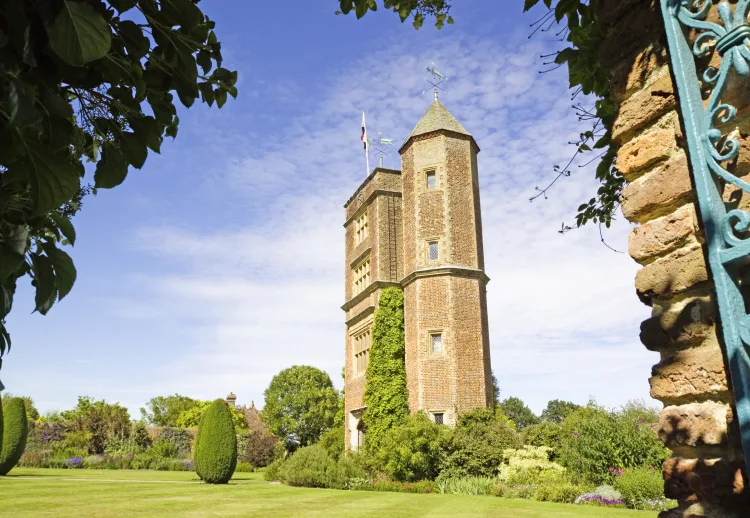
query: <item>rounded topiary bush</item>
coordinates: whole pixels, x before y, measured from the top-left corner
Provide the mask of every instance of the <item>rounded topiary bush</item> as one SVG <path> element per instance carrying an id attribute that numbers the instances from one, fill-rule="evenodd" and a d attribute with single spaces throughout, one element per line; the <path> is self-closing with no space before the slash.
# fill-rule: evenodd
<path id="1" fill-rule="evenodd" d="M 3 418 L 4 423 L 0 427 L 2 430 L 2 443 L 0 447 L 0 475 L 6 475 L 17 463 L 20 459 L 25 449 L 28 433 L 28 422 L 24 400 L 21 398 L 11 398 L 4 406 L 2 410 Z"/>
<path id="2" fill-rule="evenodd" d="M 236 468 L 237 456 L 237 447 L 235 431 L 231 413 L 226 402 L 220 399 L 215 401 L 204 411 L 199 424 L 194 450 L 194 462 L 197 475 L 205 482 L 215 484 L 227 483 L 231 478 Z"/>

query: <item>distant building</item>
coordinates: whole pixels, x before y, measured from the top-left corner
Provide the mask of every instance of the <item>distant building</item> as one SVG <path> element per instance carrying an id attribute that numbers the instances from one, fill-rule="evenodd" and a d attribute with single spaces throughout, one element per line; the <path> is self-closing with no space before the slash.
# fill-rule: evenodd
<path id="1" fill-rule="evenodd" d="M 364 409 L 363 398 L 374 314 L 380 292 L 384 287 L 395 286 L 404 289 L 407 387 L 411 412 L 424 411 L 438 424 L 454 425 L 458 413 L 491 405 L 492 389 L 486 294 L 487 276 L 484 271 L 484 262 L 477 162 L 478 146 L 469 132 L 436 99 L 400 149 L 402 171 L 376 168 L 346 203 L 346 233 L 345 303 L 342 308 L 346 313 L 346 445 L 355 450 L 362 444 L 365 432 L 361 419 Z"/>

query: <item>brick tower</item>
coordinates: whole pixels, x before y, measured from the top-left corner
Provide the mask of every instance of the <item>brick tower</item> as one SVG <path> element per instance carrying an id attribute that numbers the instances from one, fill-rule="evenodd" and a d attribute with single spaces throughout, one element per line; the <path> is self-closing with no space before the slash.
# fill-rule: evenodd
<path id="1" fill-rule="evenodd" d="M 346 446 L 357 449 L 363 438 L 361 416 L 363 412 L 364 374 L 368 359 L 373 315 L 381 288 L 392 285 L 404 288 L 407 387 L 411 412 L 425 411 L 436 423 L 454 425 L 457 414 L 492 404 L 491 375 L 486 297 L 487 278 L 484 267 L 477 161 L 478 146 L 473 138 L 442 104 L 435 100 L 401 148 L 402 171 L 375 169 L 346 204 L 346 302 L 342 309 L 346 310 Z"/>

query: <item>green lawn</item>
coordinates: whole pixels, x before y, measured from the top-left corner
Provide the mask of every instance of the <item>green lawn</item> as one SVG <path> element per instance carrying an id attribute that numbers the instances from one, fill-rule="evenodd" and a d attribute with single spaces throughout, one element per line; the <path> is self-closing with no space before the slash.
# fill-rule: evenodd
<path id="1" fill-rule="evenodd" d="M 259 474 L 238 473 L 229 485 L 213 486 L 200 483 L 194 473 L 182 472 L 35 469 L 16 468 L 7 477 L 0 477 L 0 516 L 5 517 L 167 517 L 171 518 L 213 516 L 230 517 L 249 516 L 268 517 L 295 516 L 347 517 L 362 516 L 472 516 L 561 518 L 594 517 L 611 517 L 654 518 L 658 513 L 556 504 L 503 498 L 429 494 L 423 495 L 296 488 L 265 482 Z"/>

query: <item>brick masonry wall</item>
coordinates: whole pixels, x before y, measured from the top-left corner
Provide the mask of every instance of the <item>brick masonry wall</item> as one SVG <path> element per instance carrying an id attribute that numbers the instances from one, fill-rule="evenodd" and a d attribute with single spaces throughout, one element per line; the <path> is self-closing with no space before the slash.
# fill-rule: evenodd
<path id="1" fill-rule="evenodd" d="M 726 374 L 725 359 L 716 326 L 716 308 L 710 276 L 706 266 L 703 231 L 700 226 L 687 156 L 687 145 L 681 129 L 658 2 L 654 0 L 601 0 L 596 3 L 606 37 L 599 60 L 614 72 L 612 95 L 620 107 L 613 131 L 613 143 L 620 146 L 616 163 L 628 183 L 622 195 L 622 211 L 627 219 L 639 225 L 630 233 L 629 253 L 642 267 L 636 275 L 635 284 L 638 297 L 653 308 L 652 316 L 641 324 L 641 340 L 648 349 L 660 353 L 660 361 L 653 367 L 650 382 L 651 396 L 665 404 L 659 415 L 659 435 L 673 452 L 664 469 L 666 495 L 679 501 L 680 509 L 661 514 L 666 517 L 721 516 L 747 516 L 750 500 L 739 436 L 732 408 L 732 396 Z"/>

